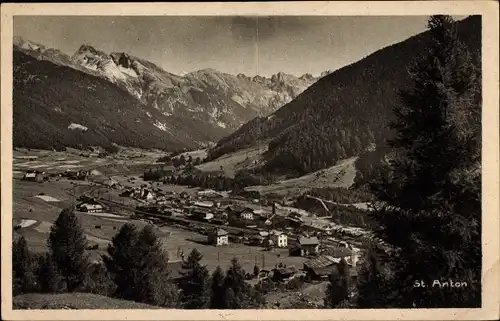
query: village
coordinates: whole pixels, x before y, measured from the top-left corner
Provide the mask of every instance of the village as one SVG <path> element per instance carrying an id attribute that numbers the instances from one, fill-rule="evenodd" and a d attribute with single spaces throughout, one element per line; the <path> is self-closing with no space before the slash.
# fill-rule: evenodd
<path id="1" fill-rule="evenodd" d="M 72 204 L 76 212 L 90 216 L 105 216 L 99 225 L 94 225 L 94 229 L 106 230 L 106 222 L 128 220 L 156 226 L 159 230 L 168 231 L 166 240 L 172 279 L 180 277 L 181 264 L 188 250 L 179 238 L 185 238 L 205 256 L 208 268 L 214 269 L 218 265 L 228 264 L 231 257 L 241 258 L 247 272 L 247 282 L 257 285 L 270 281 L 278 292 L 286 291 L 295 282 L 314 284 L 326 283 L 329 276 L 342 262 L 350 267 L 350 275 L 355 281 L 363 250 L 363 236 L 367 233 L 356 228 L 342 227 L 322 218 L 315 218 L 313 214 L 291 206 L 289 200 L 283 199 L 256 198 L 234 195 L 229 191 L 216 191 L 212 189 L 192 188 L 183 189 L 160 180 L 144 181 L 144 175 L 124 175 L 106 176 L 95 170 L 69 170 L 59 173 L 47 173 L 28 170 L 20 180 L 38 185 L 69 182 L 72 186 L 67 193 L 72 194 Z M 89 242 L 89 250 L 105 251 L 106 247 L 102 242 Z"/>

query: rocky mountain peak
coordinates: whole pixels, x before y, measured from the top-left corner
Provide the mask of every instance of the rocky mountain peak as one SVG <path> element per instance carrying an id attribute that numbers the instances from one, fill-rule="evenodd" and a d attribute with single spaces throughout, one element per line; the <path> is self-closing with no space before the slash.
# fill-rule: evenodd
<path id="1" fill-rule="evenodd" d="M 320 76 L 321 77 L 323 77 L 328 75 L 333 72 L 330 70 L 325 70 L 327 71 L 323 71 Z"/>
<path id="2" fill-rule="evenodd" d="M 89 44 L 82 44 L 78 50 L 77 49 L 77 53 L 84 53 L 88 52 L 93 54 L 97 54 L 99 53 L 98 50 L 91 45 Z"/>
<path id="3" fill-rule="evenodd" d="M 304 80 L 311 80 L 315 78 L 311 75 L 313 74 L 307 73 L 299 77 L 299 79 Z"/>

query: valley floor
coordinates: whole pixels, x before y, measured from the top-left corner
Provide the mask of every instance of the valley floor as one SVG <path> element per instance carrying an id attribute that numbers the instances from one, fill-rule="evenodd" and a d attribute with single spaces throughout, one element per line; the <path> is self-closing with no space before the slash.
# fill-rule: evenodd
<path id="1" fill-rule="evenodd" d="M 76 212 L 90 244 L 98 245 L 97 249 L 89 250 L 91 257 L 97 260 L 106 252 L 107 246 L 123 224 L 130 222 L 141 228 L 151 222 L 130 217 L 138 201 L 131 198 L 120 197 L 120 190 L 96 184 L 90 179 L 86 181 L 69 180 L 65 178 L 52 178 L 48 181 L 40 183 L 21 180 L 25 170 L 32 169 L 46 171 L 62 172 L 66 169 L 96 169 L 104 173 L 123 186 L 138 187 L 144 184 L 164 192 L 174 191 L 177 195 L 184 191 L 195 198 L 198 188 L 143 181 L 140 177 L 142 171 L 134 170 L 133 165 L 154 163 L 160 157 L 160 153 L 146 153 L 142 152 L 125 154 L 104 158 L 79 156 L 78 152 L 67 152 L 21 151 L 14 152 L 13 177 L 13 225 L 21 225 L 12 233 L 26 237 L 30 251 L 41 253 L 47 251 L 47 240 L 50 232 L 50 228 L 62 209 L 75 206 L 78 197 L 86 193 L 98 194 L 101 199 L 123 206 L 111 208 L 109 213 L 90 213 Z M 228 267 L 232 258 L 236 257 L 245 271 L 252 272 L 255 265 L 262 269 L 271 269 L 280 263 L 300 269 L 308 258 L 297 256 L 290 256 L 287 248 L 275 248 L 269 251 L 260 246 L 232 243 L 228 246 L 218 247 L 206 244 L 207 236 L 185 228 L 170 223 L 156 225 L 156 230 L 171 261 L 181 260 L 179 253 L 187 254 L 196 247 L 203 256 L 202 263 L 212 272 L 218 265 L 224 269 Z M 28 294 L 14 298 L 14 307 L 46 308 L 140 308 L 140 305 L 126 303 L 107 298 L 102 300 L 92 294 L 68 294 L 54 295 Z M 355 159 L 350 159 L 331 168 L 299 178 L 288 180 L 267 187 L 252 187 L 275 193 L 286 191 L 286 195 L 293 197 L 313 186 L 319 186 L 337 177 L 338 184 L 347 186 L 352 182 Z M 299 296 L 314 304 L 321 305 L 323 301 L 325 282 L 306 284 L 301 290 L 272 292 L 267 295 L 268 308 L 284 308 Z M 333 224 L 327 219 L 303 213 L 305 224 L 324 227 Z M 235 200 L 241 206 L 263 209 L 270 212 L 271 208 L 255 204 L 250 200 Z M 280 206 L 280 212 L 301 211 L 297 209 Z M 325 239 L 324 244 L 328 245 L 330 241 Z"/>

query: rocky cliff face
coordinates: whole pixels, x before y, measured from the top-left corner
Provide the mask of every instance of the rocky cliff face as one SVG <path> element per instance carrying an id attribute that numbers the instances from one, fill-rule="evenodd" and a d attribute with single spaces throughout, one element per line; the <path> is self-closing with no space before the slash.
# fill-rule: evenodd
<path id="1" fill-rule="evenodd" d="M 312 76 L 299 78 L 282 73 L 278 73 L 270 78 L 266 78 L 258 76 L 253 78 L 240 74 L 236 76 L 224 73 L 211 69 L 205 69 L 189 73 L 183 76 L 179 76 L 168 72 L 152 63 L 125 53 L 115 53 L 107 54 L 88 45 L 84 45 L 71 57 L 75 63 L 92 71 L 97 71 L 101 76 L 125 89 L 144 103 L 158 109 L 167 116 L 176 114 L 195 118 L 201 121 L 208 122 L 217 128 L 232 130 L 236 129 L 242 124 L 256 116 L 268 114 L 290 101 L 317 80 Z"/>

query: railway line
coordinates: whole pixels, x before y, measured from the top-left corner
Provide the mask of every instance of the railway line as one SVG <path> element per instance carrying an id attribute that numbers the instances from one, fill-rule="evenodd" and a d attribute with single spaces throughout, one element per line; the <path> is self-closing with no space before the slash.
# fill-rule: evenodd
<path id="1" fill-rule="evenodd" d="M 156 213 L 152 213 L 144 211 L 138 210 L 135 208 L 113 201 L 101 198 L 98 198 L 97 201 L 106 205 L 111 208 L 118 208 L 129 211 L 134 213 L 143 215 L 147 217 L 157 218 L 163 220 L 178 223 L 184 225 L 189 224 L 193 224 L 197 226 L 211 228 L 222 228 L 233 234 L 242 232 L 248 234 L 254 234 L 258 232 L 258 229 L 247 228 L 243 228 L 225 225 L 222 225 L 205 222 L 179 217 Z"/>

